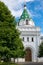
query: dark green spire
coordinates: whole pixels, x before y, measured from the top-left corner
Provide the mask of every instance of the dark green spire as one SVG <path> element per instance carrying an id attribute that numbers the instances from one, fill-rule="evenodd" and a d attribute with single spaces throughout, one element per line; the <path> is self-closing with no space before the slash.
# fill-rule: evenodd
<path id="1" fill-rule="evenodd" d="M 23 20 L 27 19 L 30 20 L 30 16 L 27 11 L 26 9 L 26 5 L 24 5 L 24 9 L 22 15 L 21 14 L 20 20 L 23 19 Z"/>

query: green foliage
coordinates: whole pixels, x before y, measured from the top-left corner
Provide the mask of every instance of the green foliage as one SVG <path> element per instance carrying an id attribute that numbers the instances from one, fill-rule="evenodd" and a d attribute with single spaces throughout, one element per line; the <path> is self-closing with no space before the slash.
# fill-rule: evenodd
<path id="1" fill-rule="evenodd" d="M 6 62 L 1 63 L 0 61 L 0 65 L 18 65 L 18 64 Z"/>
<path id="2" fill-rule="evenodd" d="M 39 47 L 39 55 L 37 56 L 42 57 L 43 57 L 43 42 L 42 42 Z"/>
<path id="3" fill-rule="evenodd" d="M 0 1 L 0 57 L 7 59 L 8 59 L 12 57 L 16 58 L 17 57 L 23 57 L 24 55 L 24 48 L 22 42 L 22 41 L 19 37 L 20 33 L 19 32 L 16 28 L 16 23 L 15 19 L 11 14 L 11 13 L 3 2 Z"/>
<path id="4" fill-rule="evenodd" d="M 9 12 L 8 8 L 4 5 L 5 4 L 0 1 L 0 21 L 4 22 L 4 21 L 8 22 L 12 22 L 14 20 L 13 15 L 12 17 L 10 10 Z"/>

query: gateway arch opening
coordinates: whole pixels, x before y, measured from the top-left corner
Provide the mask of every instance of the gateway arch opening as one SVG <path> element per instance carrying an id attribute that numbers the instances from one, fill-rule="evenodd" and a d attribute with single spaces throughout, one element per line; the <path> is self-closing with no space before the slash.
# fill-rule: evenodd
<path id="1" fill-rule="evenodd" d="M 24 51 L 26 51 L 25 60 L 27 62 L 31 62 L 32 60 L 32 52 L 30 48 L 28 48 Z"/>

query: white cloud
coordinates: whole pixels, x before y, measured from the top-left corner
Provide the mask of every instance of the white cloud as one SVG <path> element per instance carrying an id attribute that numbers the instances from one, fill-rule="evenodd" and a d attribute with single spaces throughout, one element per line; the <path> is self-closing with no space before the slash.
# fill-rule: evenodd
<path id="1" fill-rule="evenodd" d="M 25 0 L 26 2 L 31 1 L 35 1 L 33 0 Z"/>
<path id="2" fill-rule="evenodd" d="M 14 15 L 16 17 L 20 17 L 22 13 L 23 10 L 21 9 L 17 11 L 12 10 L 12 15 Z"/>
<path id="3" fill-rule="evenodd" d="M 26 2 L 33 1 L 35 0 L 19 0 L 19 2 Z"/>
<path id="4" fill-rule="evenodd" d="M 21 4 L 25 2 L 33 1 L 35 0 L 0 0 L 1 1 L 2 1 L 9 7 L 10 7 L 14 8 L 12 7 L 17 8 L 17 5 L 19 8 Z"/>
<path id="5" fill-rule="evenodd" d="M 0 0 L 1 1 L 5 3 L 11 11 L 13 15 L 17 17 L 21 15 L 23 7 L 22 8 L 22 4 L 24 3 L 24 1 L 26 2 L 33 1 L 35 0 L 4 0 Z"/>

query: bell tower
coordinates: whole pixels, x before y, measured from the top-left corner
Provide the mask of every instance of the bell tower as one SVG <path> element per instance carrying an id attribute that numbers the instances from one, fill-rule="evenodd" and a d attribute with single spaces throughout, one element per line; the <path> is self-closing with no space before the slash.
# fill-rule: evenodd
<path id="1" fill-rule="evenodd" d="M 25 3 L 24 6 L 22 14 L 20 17 L 17 28 L 18 28 L 21 33 L 20 37 L 22 38 L 23 46 L 24 44 L 24 49 L 25 49 L 27 53 L 25 59 L 26 63 L 28 60 L 28 62 L 32 61 L 33 62 L 37 62 L 38 60 L 37 56 L 38 52 L 38 48 L 40 41 L 40 27 L 36 27 L 34 22 L 30 16 L 30 15 L 27 10 L 26 5 Z"/>

